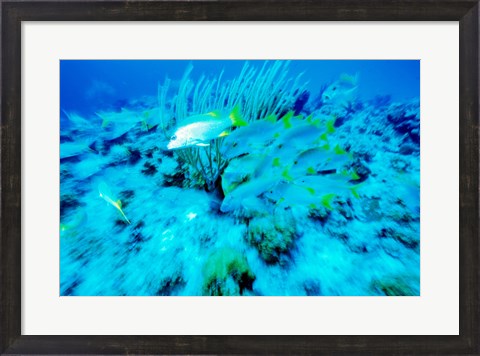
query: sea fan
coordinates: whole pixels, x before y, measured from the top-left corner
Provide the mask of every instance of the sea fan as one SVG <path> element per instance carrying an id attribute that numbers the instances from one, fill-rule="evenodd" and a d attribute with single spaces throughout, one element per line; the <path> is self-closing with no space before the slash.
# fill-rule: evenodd
<path id="1" fill-rule="evenodd" d="M 158 93 L 159 110 L 162 114 L 161 126 L 163 131 L 175 120 L 178 127 L 193 116 L 207 116 L 214 112 L 234 112 L 236 108 L 241 108 L 243 118 L 250 123 L 288 111 L 305 92 L 306 83 L 302 83 L 301 74 L 292 80 L 288 74 L 289 61 L 275 61 L 271 63 L 266 60 L 261 67 L 253 66 L 247 62 L 238 77 L 228 81 L 222 81 L 223 72 L 216 78 L 209 79 L 202 75 L 195 85 L 190 76 L 194 66 L 190 64 L 187 68 L 179 85 L 178 92 L 172 101 L 168 110 L 166 100 L 166 93 L 170 85 L 170 80 L 166 79 L 165 83 L 159 87 Z M 219 179 L 230 159 L 224 155 L 222 147 L 223 137 L 231 133 L 227 131 L 210 142 L 201 144 L 203 147 L 187 147 L 176 150 L 178 158 L 189 165 L 192 171 L 192 178 L 201 177 L 195 181 L 197 186 L 205 186 L 207 190 L 211 191 L 218 187 Z"/>

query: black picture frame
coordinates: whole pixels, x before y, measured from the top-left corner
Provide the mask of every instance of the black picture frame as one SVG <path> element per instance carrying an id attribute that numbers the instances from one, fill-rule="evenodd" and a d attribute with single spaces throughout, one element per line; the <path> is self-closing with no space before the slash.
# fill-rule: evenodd
<path id="1" fill-rule="evenodd" d="M 262 354 L 331 354 L 335 353 L 398 354 L 480 354 L 479 335 L 479 183 L 479 55 L 479 0 L 337 0 L 251 1 L 245 0 L 189 1 L 37 1 L 1 0 L 2 35 L 1 130 L 1 236 L 0 351 L 4 354 L 188 354 Z M 21 21 L 123 21 L 159 21 L 165 20 L 282 21 L 459 21 L 460 29 L 460 213 L 460 336 L 209 336 L 41 336 L 21 335 Z"/>

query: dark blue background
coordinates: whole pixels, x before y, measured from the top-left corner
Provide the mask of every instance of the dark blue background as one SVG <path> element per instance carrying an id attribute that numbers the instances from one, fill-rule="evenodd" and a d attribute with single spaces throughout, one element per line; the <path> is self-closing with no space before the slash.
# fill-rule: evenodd
<path id="1" fill-rule="evenodd" d="M 226 70 L 223 78 L 228 79 L 238 75 L 245 61 L 219 60 L 202 60 L 198 61 L 170 60 L 60 60 L 60 79 L 61 109 L 91 116 L 96 110 L 107 110 L 117 108 L 127 101 L 145 96 L 156 96 L 158 82 L 162 83 L 167 75 L 171 80 L 180 80 L 189 63 L 193 64 L 192 78 L 196 79 L 202 74 L 209 76 L 218 76 L 222 69 Z M 317 94 L 322 86 L 337 80 L 342 73 L 359 74 L 359 88 L 358 93 L 361 99 L 367 100 L 377 96 L 390 95 L 394 101 L 420 97 L 420 61 L 415 60 L 293 60 L 290 65 L 291 76 L 304 71 L 304 76 L 309 82 L 309 88 L 313 95 Z M 262 66 L 264 61 L 250 61 L 251 65 Z"/>

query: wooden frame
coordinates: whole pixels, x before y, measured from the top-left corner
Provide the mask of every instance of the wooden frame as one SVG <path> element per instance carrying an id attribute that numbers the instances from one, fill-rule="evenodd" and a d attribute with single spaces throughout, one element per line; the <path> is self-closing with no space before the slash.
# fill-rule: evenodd
<path id="1" fill-rule="evenodd" d="M 479 60 L 479 0 L 302 0 L 282 1 L 264 0 L 253 2 L 248 0 L 190 1 L 48 1 L 1 1 L 2 18 L 1 149 L 1 233 L 0 352 L 7 354 L 46 354 L 50 353 L 105 354 L 256 353 L 286 354 L 309 353 L 418 353 L 479 354 L 479 231 Z M 375 21 L 459 21 L 460 25 L 460 292 L 460 336 L 25 336 L 21 335 L 21 90 L 21 21 L 57 21 L 185 20 L 338 21 Z"/>

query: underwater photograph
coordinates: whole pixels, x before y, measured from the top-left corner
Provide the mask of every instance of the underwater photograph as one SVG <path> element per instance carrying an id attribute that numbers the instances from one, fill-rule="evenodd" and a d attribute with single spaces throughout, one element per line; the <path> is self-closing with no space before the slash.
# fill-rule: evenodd
<path id="1" fill-rule="evenodd" d="M 60 296 L 420 296 L 420 60 L 60 60 L 60 203 L 59 247 L 60 251 Z"/>

